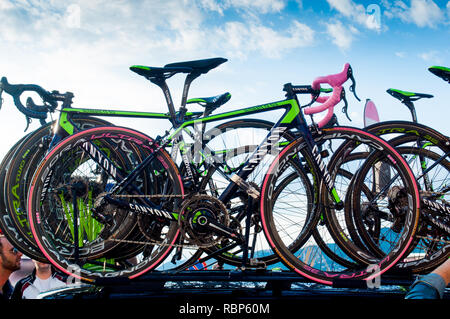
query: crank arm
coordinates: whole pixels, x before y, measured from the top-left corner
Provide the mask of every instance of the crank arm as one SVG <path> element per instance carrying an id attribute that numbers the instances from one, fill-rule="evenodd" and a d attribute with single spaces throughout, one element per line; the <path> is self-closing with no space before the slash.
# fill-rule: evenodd
<path id="1" fill-rule="evenodd" d="M 244 240 L 242 236 L 234 231 L 234 230 L 219 223 L 214 220 L 210 219 L 206 216 L 200 216 L 197 221 L 199 225 L 208 229 L 209 229 L 215 233 L 222 235 L 234 241 L 239 244 L 240 244 L 245 241 Z"/>

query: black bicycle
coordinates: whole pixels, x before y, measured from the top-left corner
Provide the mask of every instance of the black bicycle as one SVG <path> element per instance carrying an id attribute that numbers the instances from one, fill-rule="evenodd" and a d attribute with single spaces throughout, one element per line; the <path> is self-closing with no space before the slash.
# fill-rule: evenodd
<path id="1" fill-rule="evenodd" d="M 32 178 L 28 199 L 28 212 L 31 229 L 41 251 L 59 269 L 83 280 L 92 281 L 104 278 L 124 277 L 133 278 L 155 268 L 166 259 L 175 246 L 189 244 L 208 250 L 213 254 L 225 253 L 238 245 L 242 251 L 243 266 L 248 258 L 250 231 L 253 223 L 254 211 L 259 209 L 262 228 L 267 238 L 267 248 L 273 250 L 288 267 L 303 275 L 320 282 L 331 284 L 334 279 L 352 277 L 369 280 L 392 267 L 408 249 L 415 233 L 420 205 L 417 186 L 414 176 L 403 158 L 385 141 L 367 132 L 355 128 L 337 127 L 322 129 L 321 124 L 308 127 L 298 101 L 297 94 L 313 94 L 313 102 L 319 98 L 321 83 L 330 83 L 334 93 L 318 107 L 307 109 L 311 113 L 327 110 L 332 114 L 334 106 L 340 101 L 343 83 L 353 76 L 351 67 L 347 64 L 341 73 L 319 79 L 311 85 L 302 86 L 284 85 L 287 99 L 182 122 L 171 135 L 156 140 L 132 129 L 117 127 L 97 127 L 71 135 L 54 147 L 47 155 Z M 376 274 L 364 268 L 330 272 L 323 271 L 302 261 L 295 255 L 308 240 L 321 210 L 327 206 L 341 211 L 345 205 L 328 171 L 325 149 L 319 150 L 318 143 L 338 146 L 340 158 L 344 159 L 363 148 L 368 152 L 372 166 L 378 161 L 388 163 L 395 174 L 391 184 L 405 189 L 404 196 L 411 200 L 401 203 L 407 222 L 403 226 L 397 244 L 380 259 L 376 259 L 380 272 Z M 174 148 L 184 141 L 179 132 L 187 125 L 198 124 L 285 108 L 285 112 L 243 165 L 232 176 L 222 175 L 229 183 L 218 197 L 196 191 L 192 192 L 185 185 L 188 180 L 194 182 L 187 169 L 184 175 L 180 174 L 178 167 L 164 148 L 169 145 Z M 139 74 L 164 87 L 167 75 L 178 72 L 191 73 L 190 64 L 186 62 L 166 68 L 139 67 Z M 80 209 L 79 202 L 92 203 L 92 212 L 102 226 L 99 235 L 93 240 L 79 235 L 79 222 L 89 213 Z M 274 157 L 260 189 L 246 180 L 258 166 L 268 153 Z M 237 195 L 246 198 L 246 207 L 243 220 L 239 220 L 231 212 L 229 204 Z M 279 143 L 284 133 L 291 130 L 298 131 L 301 136 L 280 150 Z M 124 226 L 135 218 L 142 218 L 145 232 L 133 232 Z M 119 253 L 113 249 L 118 244 L 126 245 L 128 254 Z M 68 202 L 72 203 L 72 214 L 66 214 Z M 89 189 L 97 189 L 95 198 Z M 291 216 L 289 207 L 294 208 L 295 214 Z M 297 192 L 286 192 L 294 186 Z M 354 167 L 353 176 L 359 170 Z M 189 163 L 183 158 L 186 168 Z M 280 207 L 287 202 L 288 207 Z"/>
<path id="2" fill-rule="evenodd" d="M 412 117 L 412 122 L 402 121 L 390 121 L 373 124 L 366 129 L 372 133 L 387 139 L 406 159 L 414 173 L 419 184 L 422 201 L 422 212 L 418 230 L 414 243 L 405 257 L 396 264 L 397 268 L 409 270 L 416 273 L 426 272 L 434 268 L 448 258 L 449 250 L 449 235 L 446 229 L 448 218 L 446 211 L 448 192 L 447 185 L 450 167 L 448 160 L 450 142 L 448 137 L 427 126 L 418 123 L 413 102 L 421 98 L 432 98 L 431 94 L 426 94 L 391 89 L 387 92 L 402 101 L 410 110 Z M 355 191 L 346 193 L 350 195 L 360 193 L 360 202 L 353 203 L 349 195 L 346 199 L 346 205 L 354 204 L 355 208 L 345 210 L 340 214 L 328 214 L 327 226 L 322 231 L 322 237 L 332 236 L 338 244 L 337 253 L 325 249 L 321 251 L 334 260 L 338 261 L 342 265 L 349 266 L 353 265 L 353 259 L 347 256 L 356 256 L 352 245 L 363 248 L 369 256 L 383 256 L 386 248 L 390 246 L 390 241 L 397 236 L 397 226 L 405 222 L 401 214 L 388 214 L 380 209 L 380 205 L 392 207 L 396 203 L 389 197 L 393 195 L 385 190 L 384 203 L 374 203 L 372 192 L 378 193 L 380 189 L 388 185 L 386 181 L 391 178 L 389 171 L 381 164 L 377 167 L 372 167 L 370 177 L 364 180 L 355 178 L 345 170 L 345 166 L 349 163 L 341 163 L 334 172 L 345 190 L 349 187 L 350 181 L 354 182 Z M 366 161 L 367 153 L 355 154 L 351 161 Z M 339 238 L 345 239 L 339 243 Z"/>

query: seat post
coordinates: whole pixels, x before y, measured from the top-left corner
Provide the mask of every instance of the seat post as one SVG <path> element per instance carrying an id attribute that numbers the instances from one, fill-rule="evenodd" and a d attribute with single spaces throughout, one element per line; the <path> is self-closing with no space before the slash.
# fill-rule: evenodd
<path id="1" fill-rule="evenodd" d="M 181 107 L 185 107 L 186 105 L 188 93 L 191 84 L 198 76 L 199 78 L 200 74 L 199 72 L 190 72 L 186 77 L 183 90 L 181 105 Z"/>
<path id="2" fill-rule="evenodd" d="M 172 124 L 176 127 L 177 126 L 176 121 L 176 113 L 172 98 L 170 92 L 169 88 L 166 82 L 164 77 L 152 77 L 154 78 L 149 78 L 150 81 L 155 84 L 161 88 L 164 94 L 168 106 L 170 117 L 171 115 L 171 120 Z"/>
<path id="3" fill-rule="evenodd" d="M 412 119 L 414 123 L 417 123 L 417 118 L 415 109 L 414 105 L 412 101 L 408 99 L 408 100 L 405 99 L 401 102 L 406 105 L 410 112 L 412 116 Z"/>
<path id="4" fill-rule="evenodd" d="M 176 117 L 177 124 L 181 124 L 184 120 L 184 116 L 187 111 L 186 105 L 187 101 L 188 92 L 191 84 L 196 78 L 200 76 L 201 73 L 197 72 L 190 72 L 186 77 L 183 89 L 182 98 L 180 107 L 178 115 L 177 119 Z"/>

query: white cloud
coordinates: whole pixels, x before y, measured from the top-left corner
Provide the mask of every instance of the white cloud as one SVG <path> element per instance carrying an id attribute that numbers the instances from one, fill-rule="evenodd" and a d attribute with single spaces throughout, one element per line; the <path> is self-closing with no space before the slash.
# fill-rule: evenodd
<path id="1" fill-rule="evenodd" d="M 411 18 L 414 23 L 421 27 L 428 26 L 433 26 L 439 22 L 443 19 L 443 14 L 440 9 L 433 1 L 421 0 L 412 0 L 411 4 L 410 13 Z"/>
<path id="2" fill-rule="evenodd" d="M 233 21 L 217 26 L 204 27 L 204 9 L 214 10 L 220 13 L 226 8 L 252 9 L 261 13 L 277 12 L 285 7 L 285 1 L 253 0 L 229 0 L 222 2 L 211 0 L 200 0 L 196 2 L 181 0 L 158 0 L 138 2 L 111 2 L 104 0 L 79 0 L 74 8 L 79 10 L 79 16 L 74 18 L 73 13 L 64 1 L 43 2 L 30 0 L 27 5 L 21 2 L 12 2 L 1 0 L 0 23 L 0 41 L 5 41 L 15 45 L 20 42 L 37 52 L 60 48 L 62 43 L 69 52 L 71 48 L 84 47 L 84 43 L 89 43 L 91 53 L 109 40 L 111 53 L 106 55 L 105 59 L 119 63 L 118 52 L 124 52 L 137 58 L 146 56 L 157 62 L 165 57 L 169 52 L 176 58 L 182 59 L 189 57 L 216 54 L 223 55 L 224 50 L 232 56 L 237 56 L 244 59 L 250 54 L 261 54 L 267 57 L 279 57 L 289 49 L 313 44 L 313 32 L 311 28 L 294 20 L 288 27 L 281 31 L 265 25 L 257 19 L 239 21 L 239 16 Z"/>
<path id="3" fill-rule="evenodd" d="M 357 6 L 351 0 L 327 0 L 327 1 L 331 7 L 335 9 L 347 17 L 351 17 L 354 13 L 354 11 Z M 363 6 L 358 6 L 358 8 L 361 7 Z"/>
<path id="4" fill-rule="evenodd" d="M 326 24 L 327 32 L 331 37 L 332 38 L 332 42 L 342 50 L 346 50 L 349 49 L 354 39 L 352 35 L 352 32 L 345 27 L 339 20 L 338 22 Z"/>
<path id="5" fill-rule="evenodd" d="M 280 12 L 286 5 L 285 1 L 281 0 L 226 0 L 225 3 L 226 6 L 231 6 L 237 8 L 245 9 L 256 10 L 262 13 L 275 12 Z"/>
<path id="6" fill-rule="evenodd" d="M 7 10 L 13 8 L 13 4 L 8 0 L 0 0 L 0 10 Z"/>
<path id="7" fill-rule="evenodd" d="M 406 53 L 404 52 L 395 52 L 395 55 L 400 58 L 402 58 L 406 57 Z"/>
<path id="8" fill-rule="evenodd" d="M 286 0 L 222 0 L 199 0 L 200 5 L 205 9 L 218 12 L 222 15 L 224 10 L 232 8 L 237 9 L 252 11 L 263 14 L 268 13 L 277 13 L 284 9 L 286 5 Z"/>
<path id="9" fill-rule="evenodd" d="M 411 23 L 416 25 L 419 27 L 435 27 L 439 24 L 445 21 L 445 16 L 444 11 L 440 9 L 438 5 L 432 0 L 411 0 L 409 8 L 403 1 L 397 1 L 391 6 L 386 6 L 385 16 L 389 18 L 399 18 L 403 21 L 407 23 Z M 447 10 L 449 7 L 449 1 L 447 4 Z"/>
<path id="10" fill-rule="evenodd" d="M 223 15 L 223 9 L 224 9 L 222 5 L 214 0 L 200 0 L 200 4 L 203 8 L 211 11 L 215 11 L 222 15 Z"/>
<path id="11" fill-rule="evenodd" d="M 314 42 L 314 31 L 308 26 L 297 21 L 293 21 L 290 27 L 286 30 L 278 31 L 259 24 L 246 25 L 240 22 L 232 22 L 226 23 L 225 27 L 217 30 L 217 40 L 223 47 L 227 48 L 229 56 L 235 56 L 240 58 L 244 58 L 248 55 L 260 52 L 265 56 L 273 58 L 278 58 L 288 50 L 300 47 L 311 46 Z"/>
<path id="12" fill-rule="evenodd" d="M 437 51 L 431 50 L 433 51 L 424 52 L 420 54 L 419 55 L 420 58 L 429 63 L 435 63 L 439 64 L 442 63 L 442 60 L 438 51 Z"/>
<path id="13" fill-rule="evenodd" d="M 360 32 L 357 28 L 352 25 L 351 25 L 348 27 L 350 31 L 354 34 L 360 34 Z"/>

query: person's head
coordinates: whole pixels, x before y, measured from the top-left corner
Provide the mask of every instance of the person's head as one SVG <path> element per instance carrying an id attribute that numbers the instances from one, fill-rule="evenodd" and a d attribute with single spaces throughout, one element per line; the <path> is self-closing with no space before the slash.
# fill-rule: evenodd
<path id="1" fill-rule="evenodd" d="M 46 263 L 35 260 L 33 260 L 33 262 L 37 271 L 40 272 L 52 271 L 51 270 L 51 265 L 50 263 Z"/>
<path id="2" fill-rule="evenodd" d="M 4 235 L 0 235 L 0 267 L 8 271 L 13 272 L 20 269 L 20 265 L 21 261 L 22 253 L 20 252 L 14 247 L 11 244 Z"/>

